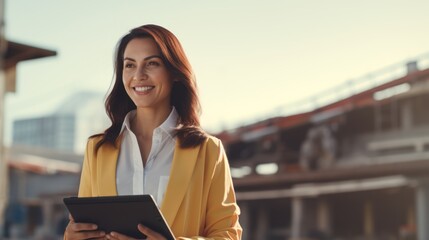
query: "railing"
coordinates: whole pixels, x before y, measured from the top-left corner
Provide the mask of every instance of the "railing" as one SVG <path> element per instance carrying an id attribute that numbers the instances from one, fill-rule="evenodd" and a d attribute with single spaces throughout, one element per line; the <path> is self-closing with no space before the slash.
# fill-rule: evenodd
<path id="1" fill-rule="evenodd" d="M 342 146 L 340 151 L 348 153 L 342 156 L 337 161 L 337 165 L 345 165 L 383 163 L 397 162 L 423 160 L 428 159 L 429 153 L 429 127 L 419 127 L 412 130 L 404 131 L 394 131 L 383 133 L 362 135 L 354 139 L 353 143 L 346 146 Z"/>
<path id="2" fill-rule="evenodd" d="M 242 121 L 235 126 L 242 126 L 273 117 L 280 116 L 288 116 L 300 113 L 311 111 L 319 107 L 327 105 L 334 102 L 375 87 L 404 76 L 407 74 L 407 63 L 414 61 L 417 63 L 419 70 L 429 68 L 429 52 L 412 58 L 402 61 L 372 72 L 357 78 L 349 80 L 340 85 L 334 87 L 323 91 L 311 97 L 296 101 L 276 108 L 265 114 L 261 114 L 260 116 Z"/>

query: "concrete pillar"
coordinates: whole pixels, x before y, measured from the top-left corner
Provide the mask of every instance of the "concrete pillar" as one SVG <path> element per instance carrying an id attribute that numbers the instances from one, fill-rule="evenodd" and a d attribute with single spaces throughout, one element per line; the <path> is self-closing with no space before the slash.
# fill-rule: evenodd
<path id="1" fill-rule="evenodd" d="M 53 217 L 52 201 L 48 199 L 44 199 L 42 202 L 43 220 L 43 224 L 44 228 L 48 229 L 52 229 Z"/>
<path id="2" fill-rule="evenodd" d="M 416 192 L 416 205 L 417 225 L 417 239 L 420 240 L 425 240 L 429 239 L 429 183 L 429 178 L 425 178 L 423 179 L 419 179 L 418 182 Z"/>
<path id="3" fill-rule="evenodd" d="M 325 199 L 320 199 L 317 206 L 317 228 L 325 233 L 330 234 L 331 234 L 332 229 L 331 220 L 331 211 L 330 206 L 327 200 Z"/>
<path id="4" fill-rule="evenodd" d="M 242 227 L 243 231 L 242 240 L 250 240 L 251 233 L 250 230 L 250 220 L 251 216 L 250 215 L 250 211 L 249 202 L 244 201 L 238 203 L 240 208 L 241 213 L 240 216 L 240 223 Z"/>
<path id="5" fill-rule="evenodd" d="M 412 226 L 416 226 L 416 211 L 414 206 L 409 206 L 407 210 L 407 225 Z"/>
<path id="6" fill-rule="evenodd" d="M 257 217 L 256 215 L 257 220 L 255 236 L 256 238 L 254 239 L 266 239 L 266 237 L 268 233 L 269 219 L 268 215 L 267 210 L 264 206 L 265 205 L 259 205 L 258 212 Z"/>
<path id="7" fill-rule="evenodd" d="M 8 181 L 7 166 L 6 162 L 4 158 L 3 134 L 4 124 L 4 106 L 6 82 L 6 78 L 4 68 L 4 61 L 6 50 L 7 50 L 5 36 L 5 25 L 4 21 L 5 11 L 5 0 L 0 0 L 0 238 L 2 235 L 3 224 L 4 218 L 4 212 L 7 201 L 8 191 Z"/>
<path id="8" fill-rule="evenodd" d="M 373 239 L 371 238 L 374 237 L 374 222 L 373 205 L 371 201 L 367 200 L 364 204 L 364 215 L 363 219 L 364 223 L 363 222 L 364 232 L 364 236 L 369 239 Z"/>
<path id="9" fill-rule="evenodd" d="M 412 128 L 413 126 L 413 112 L 412 105 L 410 101 L 407 101 L 402 104 L 401 105 L 400 117 L 401 119 L 401 130 L 408 130 Z"/>
<path id="10" fill-rule="evenodd" d="M 298 239 L 302 236 L 303 232 L 303 223 L 302 225 L 303 219 L 304 208 L 303 203 L 303 199 L 299 197 L 296 197 L 292 199 L 292 220 L 291 235 L 291 239 Z"/>
<path id="11" fill-rule="evenodd" d="M 4 155 L 3 136 L 4 114 L 4 102 L 5 82 L 6 80 L 4 72 L 0 67 L 0 237 L 2 236 L 2 232 L 4 221 L 4 214 L 7 202 L 8 196 L 8 167 Z"/>
<path id="12" fill-rule="evenodd" d="M 53 236 L 54 234 L 55 227 L 53 215 L 54 214 L 53 209 L 54 205 L 51 199 L 43 199 L 42 202 L 43 222 L 43 226 L 40 233 L 38 233 L 45 237 L 49 236 Z"/>

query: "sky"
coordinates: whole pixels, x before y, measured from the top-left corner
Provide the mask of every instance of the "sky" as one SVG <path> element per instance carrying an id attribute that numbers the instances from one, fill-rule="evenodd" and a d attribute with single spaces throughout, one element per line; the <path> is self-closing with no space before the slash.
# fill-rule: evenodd
<path id="1" fill-rule="evenodd" d="M 50 0 L 6 0 L 6 37 L 11 40 L 57 51 L 58 56 L 19 63 L 17 73 L 17 91 L 6 97 L 6 143 L 11 130 L 11 122 L 16 119 L 45 115 L 60 107 L 61 101 L 75 92 L 85 90 L 96 91 L 104 94 L 108 91 L 113 75 L 113 55 L 115 46 L 120 37 L 132 28 L 149 23 L 164 26 L 175 34 L 181 42 L 196 74 L 202 108 L 202 124 L 205 129 L 214 132 L 284 113 L 304 102 L 314 102 L 314 95 L 391 65 L 400 64 L 429 53 L 429 0 L 362 0 L 358 1 L 330 0 L 272 0 L 264 1 L 242 0 L 229 1 L 225 0 L 210 1 L 192 0 L 179 1 L 107 0 L 76 0 L 72 1 Z"/>

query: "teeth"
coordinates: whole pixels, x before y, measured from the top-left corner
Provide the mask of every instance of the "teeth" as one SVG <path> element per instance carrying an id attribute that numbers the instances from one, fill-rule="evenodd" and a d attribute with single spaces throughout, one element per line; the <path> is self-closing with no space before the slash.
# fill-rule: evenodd
<path id="1" fill-rule="evenodd" d="M 148 91 L 154 88 L 153 86 L 145 86 L 141 87 L 134 87 L 135 90 L 139 92 L 143 92 Z"/>

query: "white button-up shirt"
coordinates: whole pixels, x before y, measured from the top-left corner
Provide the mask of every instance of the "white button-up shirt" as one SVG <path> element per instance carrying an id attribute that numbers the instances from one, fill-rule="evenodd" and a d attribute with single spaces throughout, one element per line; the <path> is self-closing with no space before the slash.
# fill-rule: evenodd
<path id="1" fill-rule="evenodd" d="M 117 166 L 116 179 L 118 195 L 128 195 L 151 194 L 159 206 L 161 206 L 169 179 L 170 172 L 176 140 L 173 135 L 177 123 L 178 115 L 174 107 L 166 120 L 158 127 L 154 129 L 151 149 L 145 166 L 143 166 L 142 158 L 136 136 L 131 130 L 130 123 L 136 114 L 136 110 L 129 112 L 126 116 L 123 123 L 121 131 L 123 135 Z"/>

